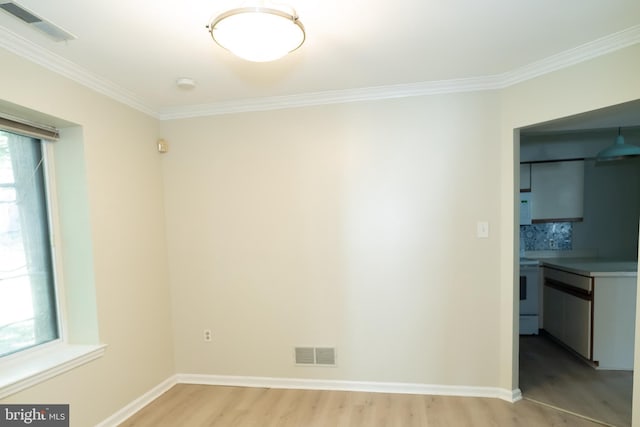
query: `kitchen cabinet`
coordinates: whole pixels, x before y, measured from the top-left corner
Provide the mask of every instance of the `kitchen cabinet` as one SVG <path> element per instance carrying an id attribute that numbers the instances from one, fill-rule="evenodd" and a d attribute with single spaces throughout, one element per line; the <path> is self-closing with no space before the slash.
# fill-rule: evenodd
<path id="1" fill-rule="evenodd" d="M 637 285 L 637 263 L 625 262 L 579 261 L 571 260 L 552 260 L 543 262 L 543 329 L 550 335 L 600 369 L 632 370 L 634 359 L 636 287 Z"/>
<path id="2" fill-rule="evenodd" d="M 594 340 L 593 359 L 599 362 L 600 369 L 621 369 L 632 370 L 634 365 L 635 320 L 636 304 L 636 290 L 637 284 L 636 277 L 603 277 L 595 279 L 594 299 L 595 303 L 593 332 Z"/>
<path id="3" fill-rule="evenodd" d="M 527 191 L 527 192 L 531 190 L 531 164 L 527 163 L 521 163 L 520 166 L 520 192 Z"/>
<path id="4" fill-rule="evenodd" d="M 592 358 L 591 337 L 592 326 L 591 321 L 591 310 L 592 302 L 590 298 L 584 298 L 570 294 L 565 294 L 564 303 L 564 337 L 565 343 L 579 354 L 588 359 Z"/>
<path id="5" fill-rule="evenodd" d="M 543 325 L 546 332 L 561 340 L 565 337 L 564 329 L 564 294 L 560 291 L 554 288 L 545 286 L 543 290 L 543 317 L 544 321 Z"/>
<path id="6" fill-rule="evenodd" d="M 592 300 L 591 285 L 587 283 L 587 290 L 577 284 L 583 279 L 576 275 L 570 275 L 545 267 L 544 294 L 544 330 L 585 358 L 591 360 L 592 356 L 591 335 L 592 326 L 591 319 Z"/>
<path id="7" fill-rule="evenodd" d="M 584 178 L 584 160 L 572 160 L 570 161 L 561 161 L 534 163 L 530 164 L 531 170 L 531 204 L 532 222 L 538 222 L 582 221 L 583 216 Z"/>

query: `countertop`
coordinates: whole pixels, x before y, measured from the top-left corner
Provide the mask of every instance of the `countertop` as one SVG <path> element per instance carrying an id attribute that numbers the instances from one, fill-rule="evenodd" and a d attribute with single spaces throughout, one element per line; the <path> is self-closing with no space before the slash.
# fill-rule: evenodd
<path id="1" fill-rule="evenodd" d="M 549 258 L 545 259 L 540 259 L 540 265 L 552 267 L 569 272 L 586 276 L 599 277 L 637 277 L 637 273 L 638 265 L 637 261 L 630 261 L 610 259 L 594 258 Z"/>

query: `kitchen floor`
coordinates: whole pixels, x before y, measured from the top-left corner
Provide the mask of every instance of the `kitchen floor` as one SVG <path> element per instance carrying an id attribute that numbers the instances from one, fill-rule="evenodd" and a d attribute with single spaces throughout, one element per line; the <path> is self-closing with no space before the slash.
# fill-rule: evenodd
<path id="1" fill-rule="evenodd" d="M 614 426 L 631 426 L 632 398 L 632 371 L 613 371 L 597 370 L 589 366 L 577 356 L 562 347 L 549 338 L 542 336 L 520 336 L 520 388 L 525 399 L 540 402 Z"/>

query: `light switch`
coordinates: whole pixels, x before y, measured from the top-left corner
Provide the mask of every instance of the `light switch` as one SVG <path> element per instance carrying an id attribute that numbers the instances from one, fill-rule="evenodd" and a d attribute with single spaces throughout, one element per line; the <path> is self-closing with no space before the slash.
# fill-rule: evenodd
<path id="1" fill-rule="evenodd" d="M 489 236 L 489 223 L 486 221 L 478 221 L 477 224 L 477 237 L 480 238 L 488 238 Z"/>

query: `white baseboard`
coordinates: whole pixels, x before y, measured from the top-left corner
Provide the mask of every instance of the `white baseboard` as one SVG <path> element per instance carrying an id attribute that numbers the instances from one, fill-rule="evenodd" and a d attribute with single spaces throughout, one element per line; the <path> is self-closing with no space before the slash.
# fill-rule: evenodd
<path id="1" fill-rule="evenodd" d="M 513 403 L 517 402 L 523 399 L 522 393 L 520 389 L 518 388 L 511 391 L 504 389 L 502 390 L 506 393 L 505 394 L 501 399 Z"/>
<path id="2" fill-rule="evenodd" d="M 512 403 L 522 399 L 520 389 L 510 390 L 494 387 L 460 386 L 436 385 L 408 383 L 393 383 L 350 381 L 283 378 L 231 376 L 185 374 L 176 374 L 176 383 L 253 387 L 291 389 L 322 390 L 351 391 L 370 392 L 451 396 L 477 397 L 498 398 Z"/>
<path id="3" fill-rule="evenodd" d="M 523 399 L 520 389 L 510 390 L 493 387 L 433 385 L 408 383 L 392 383 L 353 381 L 323 380 L 286 378 L 258 377 L 211 375 L 188 374 L 177 374 L 164 381 L 94 427 L 115 427 L 130 417 L 157 398 L 176 384 L 191 384 L 248 387 L 286 389 L 319 390 L 351 391 L 384 393 L 429 395 L 475 397 L 496 398 L 513 403 Z"/>
<path id="4" fill-rule="evenodd" d="M 120 424 L 143 408 L 145 406 L 150 403 L 172 387 L 177 384 L 175 375 L 174 375 L 156 386 L 112 415 L 94 427 L 115 427 Z"/>

